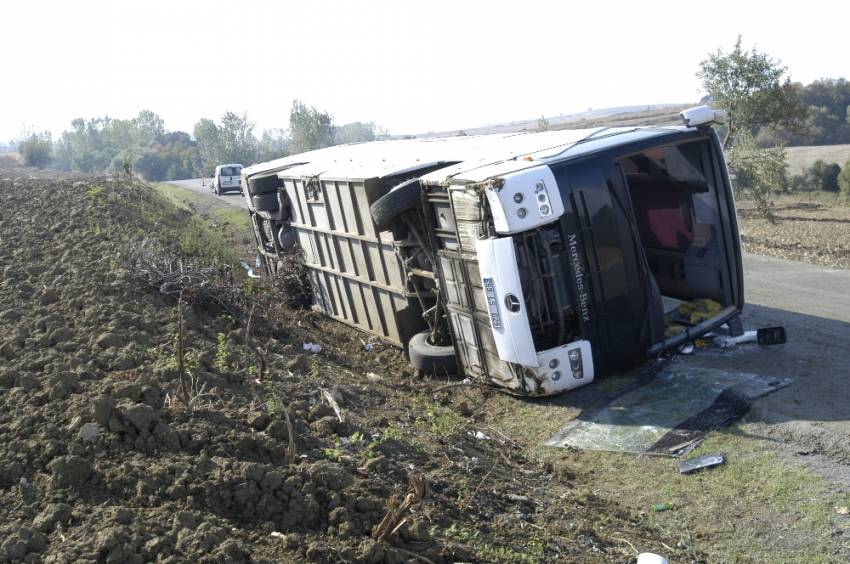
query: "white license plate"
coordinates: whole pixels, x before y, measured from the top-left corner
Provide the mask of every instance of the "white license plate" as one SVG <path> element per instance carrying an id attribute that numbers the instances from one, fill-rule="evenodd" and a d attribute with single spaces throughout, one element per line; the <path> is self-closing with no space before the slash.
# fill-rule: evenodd
<path id="1" fill-rule="evenodd" d="M 492 327 L 497 329 L 502 327 L 501 319 L 498 302 L 496 294 L 494 279 L 489 277 L 483 277 L 482 281 L 488 306 Z"/>

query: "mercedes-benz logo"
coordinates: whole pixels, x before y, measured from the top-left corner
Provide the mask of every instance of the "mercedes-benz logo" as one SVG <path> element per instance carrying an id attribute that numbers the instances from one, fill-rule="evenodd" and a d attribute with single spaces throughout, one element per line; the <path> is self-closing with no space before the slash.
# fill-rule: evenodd
<path id="1" fill-rule="evenodd" d="M 519 311 L 521 306 L 520 301 L 515 295 L 509 293 L 505 297 L 505 304 L 508 311 L 515 313 Z"/>

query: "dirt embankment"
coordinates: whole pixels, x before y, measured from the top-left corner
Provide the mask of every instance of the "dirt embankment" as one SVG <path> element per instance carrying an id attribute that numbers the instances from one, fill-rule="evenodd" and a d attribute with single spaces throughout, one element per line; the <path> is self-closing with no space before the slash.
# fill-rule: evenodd
<path id="1" fill-rule="evenodd" d="M 567 452 L 557 464 L 539 462 L 515 442 L 490 428 L 479 393 L 467 401 L 462 388 L 431 394 L 441 383 L 413 379 L 400 352 L 377 343 L 367 348 L 361 335 L 309 312 L 271 306 L 270 288 L 215 264 L 206 273 L 212 285 L 229 283 L 230 290 L 214 290 L 197 278 L 176 276 L 160 284 L 139 259 L 138 248 L 148 244 L 159 253 L 157 265 L 174 269 L 221 259 L 227 251 L 206 242 L 204 229 L 141 183 L 113 178 L 71 178 L 42 175 L 0 166 L 0 545 L 0 560 L 35 562 L 252 561 L 383 562 L 518 561 L 633 561 L 636 554 L 628 542 L 655 549 L 678 561 L 701 561 L 700 555 L 680 542 L 675 550 L 663 548 L 661 535 L 634 515 L 578 486 Z M 187 394 L 182 393 L 178 375 L 176 287 L 194 287 L 184 294 L 182 327 Z M 305 341 L 322 345 L 318 355 L 304 352 Z M 397 517 L 381 524 L 394 498 Z"/>

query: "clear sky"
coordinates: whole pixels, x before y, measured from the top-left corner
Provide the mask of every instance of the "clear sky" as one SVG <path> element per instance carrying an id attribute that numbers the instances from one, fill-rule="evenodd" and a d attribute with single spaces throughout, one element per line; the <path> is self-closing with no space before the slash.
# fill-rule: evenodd
<path id="1" fill-rule="evenodd" d="M 246 112 L 258 129 L 287 126 L 289 106 L 295 97 L 333 114 L 335 122 L 374 121 L 395 134 L 445 130 L 622 105 L 690 102 L 701 97 L 695 72 L 708 51 L 730 48 L 740 32 L 747 48 L 754 45 L 785 62 L 794 80 L 808 82 L 821 77 L 850 77 L 850 3 L 843 1 L 772 2 L 722 1 L 707 2 L 515 1 L 311 1 L 283 2 L 243 0 L 238 2 L 162 0 L 58 1 L 25 0 L 4 3 L 0 100 L 0 142 L 15 137 L 25 128 L 48 129 L 55 133 L 69 127 L 72 118 L 102 116 L 128 118 L 147 108 L 163 117 L 167 128 L 189 131 L 201 116 L 218 120 L 225 111 Z"/>

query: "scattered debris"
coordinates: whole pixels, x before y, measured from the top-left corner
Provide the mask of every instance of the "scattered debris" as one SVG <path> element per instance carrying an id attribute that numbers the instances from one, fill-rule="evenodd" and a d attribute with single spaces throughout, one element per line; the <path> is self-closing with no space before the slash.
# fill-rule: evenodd
<path id="1" fill-rule="evenodd" d="M 321 345 L 312 342 L 308 342 L 303 344 L 303 350 L 310 353 L 314 354 L 318 354 L 322 349 Z"/>
<path id="2" fill-rule="evenodd" d="M 764 346 L 783 344 L 787 342 L 787 338 L 785 328 L 781 326 L 774 327 L 770 327 L 762 328 L 757 330 L 757 341 L 759 345 Z"/>
<path id="3" fill-rule="evenodd" d="M 332 408 L 337 416 L 340 423 L 344 423 L 345 420 L 340 407 L 338 403 L 331 393 L 328 390 L 320 389 L 323 398 Z"/>
<path id="4" fill-rule="evenodd" d="M 614 393 L 605 405 L 595 408 L 590 416 L 576 418 L 543 444 L 550 446 L 565 446 L 585 449 L 680 456 L 689 452 L 689 442 L 704 438 L 713 430 L 729 423 L 741 415 L 754 400 L 791 384 L 791 379 L 779 379 L 755 374 L 695 366 L 688 362 L 663 361 L 650 367 L 647 382 L 637 387 L 622 387 L 623 393 Z"/>
<path id="5" fill-rule="evenodd" d="M 850 514 L 850 508 L 847 506 L 837 506 L 839 507 L 835 507 L 835 513 L 841 515 L 846 515 Z"/>
<path id="6" fill-rule="evenodd" d="M 240 261 L 240 264 L 245 271 L 249 278 L 260 278 L 260 275 L 254 273 L 253 269 L 249 264 L 244 261 Z"/>
<path id="7" fill-rule="evenodd" d="M 739 336 L 721 335 L 714 337 L 713 341 L 716 346 L 724 349 L 739 345 L 756 341 L 756 331 L 748 331 Z"/>
<path id="8" fill-rule="evenodd" d="M 680 443 L 668 448 L 667 451 L 670 455 L 677 457 L 683 456 L 689 453 L 702 443 L 705 438 L 704 436 L 699 436 L 690 440 Z"/>
<path id="9" fill-rule="evenodd" d="M 726 461 L 724 455 L 720 454 L 707 454 L 686 460 L 680 461 L 678 465 L 679 472 L 683 474 L 689 474 L 705 468 L 709 468 L 725 464 Z"/>
<path id="10" fill-rule="evenodd" d="M 379 542 L 384 540 L 397 531 L 407 522 L 405 515 L 418 501 L 427 497 L 430 491 L 430 487 L 427 480 L 423 475 L 412 473 L 409 478 L 410 491 L 400 504 L 395 494 L 390 497 L 387 503 L 387 512 L 383 519 L 376 527 L 373 532 L 373 538 Z"/>
<path id="11" fill-rule="evenodd" d="M 756 342 L 762 346 L 769 346 L 787 343 L 786 333 L 784 327 L 778 326 L 758 329 L 744 332 L 742 335 L 736 336 L 721 335 L 714 337 L 714 343 L 723 349 L 742 344 Z"/>

